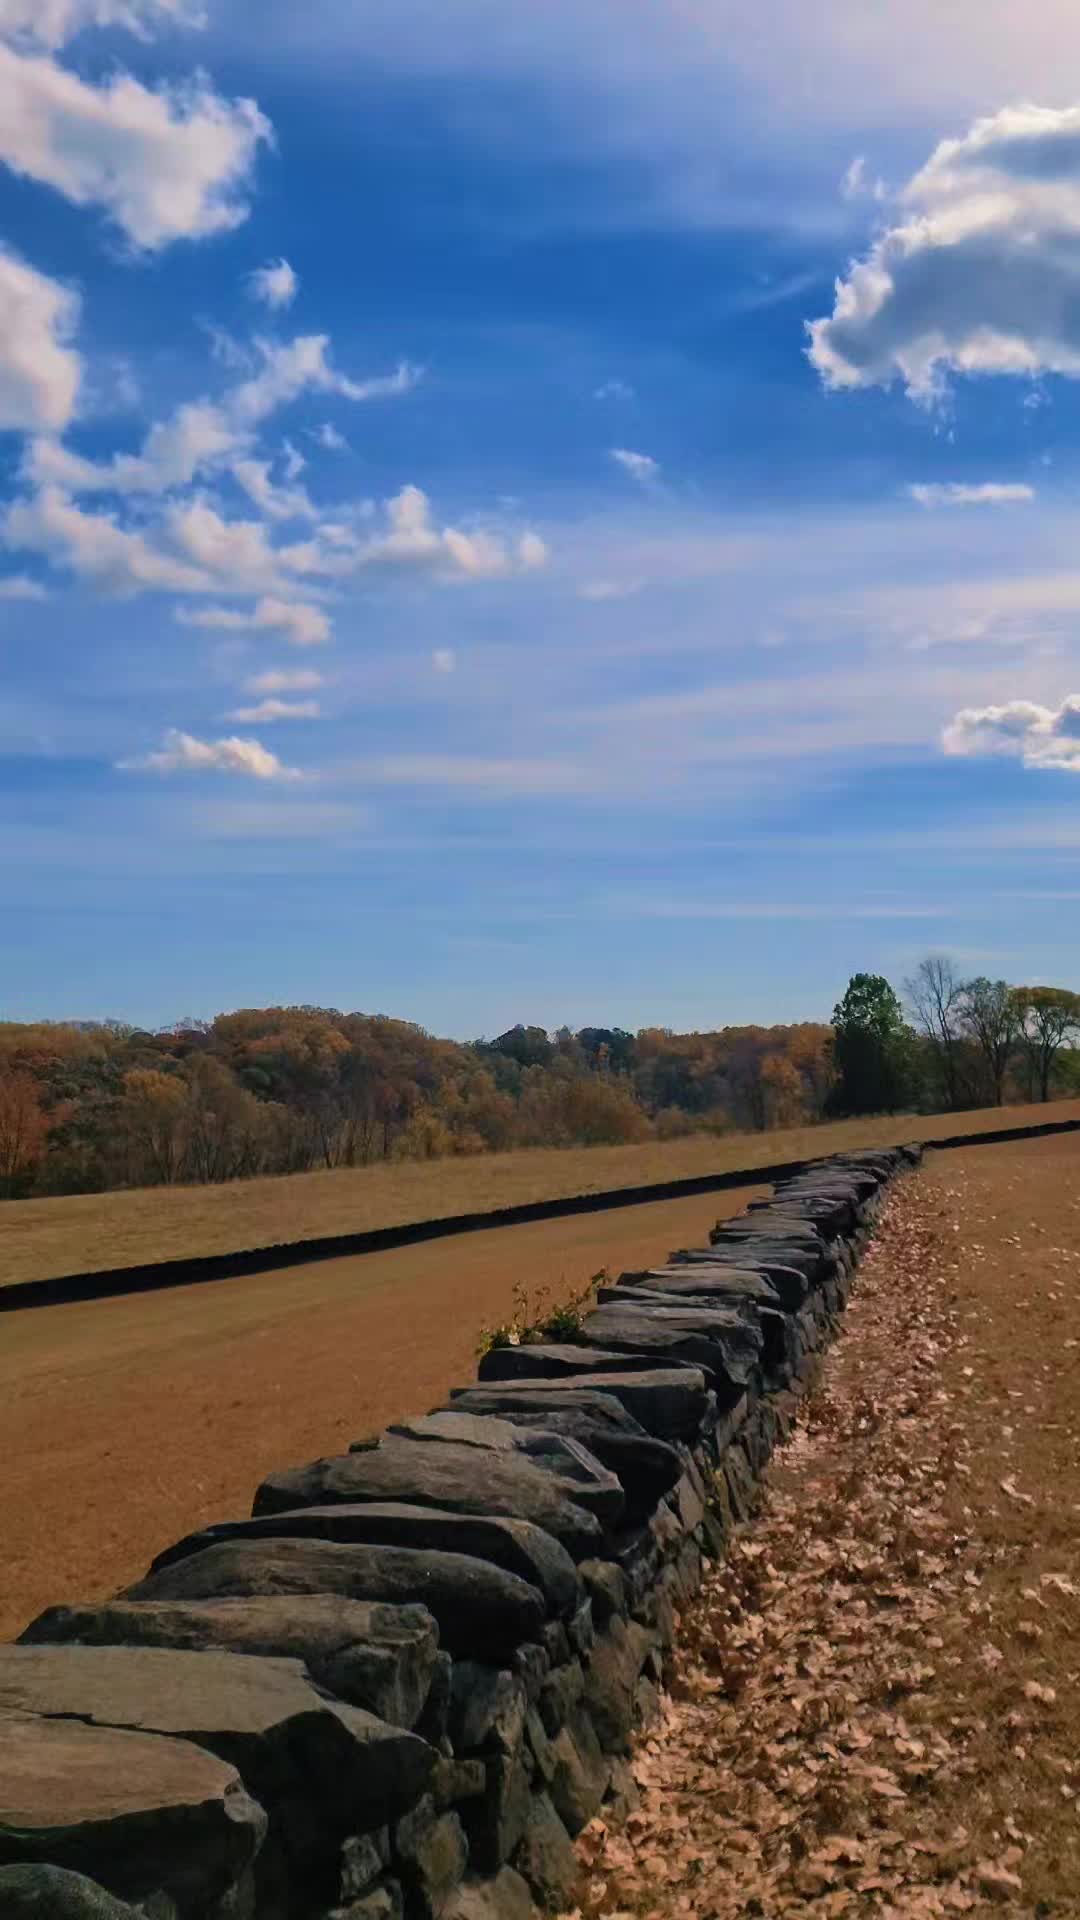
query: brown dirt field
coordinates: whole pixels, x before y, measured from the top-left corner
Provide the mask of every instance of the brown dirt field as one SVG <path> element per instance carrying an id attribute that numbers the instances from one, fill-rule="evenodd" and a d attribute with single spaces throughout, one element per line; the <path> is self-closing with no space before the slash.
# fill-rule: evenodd
<path id="1" fill-rule="evenodd" d="M 585 1149 L 535 1150 L 425 1163 L 408 1162 L 196 1188 L 165 1188 L 0 1204 L 0 1285 L 97 1269 L 257 1247 L 631 1185 L 745 1169 L 857 1147 L 1080 1117 L 1080 1101 L 937 1116 L 897 1116 L 762 1134 L 692 1137 L 666 1143 Z"/>
<path id="2" fill-rule="evenodd" d="M 1080 1596 L 1080 1139 L 977 1148 L 940 1157 L 896 1190 L 860 1275 L 846 1323 L 793 1442 L 772 1465 L 760 1514 L 743 1530 L 684 1618 L 678 1669 L 658 1727 L 639 1741 L 634 1763 L 643 1803 L 620 1833 L 597 1823 L 580 1840 L 586 1920 L 673 1920 L 881 1915 L 907 1920 L 990 1913 L 1026 1920 L 1080 1916 Z"/>
<path id="3" fill-rule="evenodd" d="M 351 1440 L 400 1416 L 427 1409 L 474 1376 L 478 1329 L 510 1317 L 515 1282 L 565 1298 L 595 1272 L 648 1264 L 678 1245 L 705 1243 L 709 1226 L 767 1188 L 746 1190 L 463 1236 L 444 1242 L 142 1295 L 13 1313 L 0 1320 L 0 1637 L 14 1634 L 47 1604 L 105 1596 L 141 1575 L 153 1553 L 201 1523 L 248 1513 L 256 1486 L 270 1469 L 343 1450 Z"/>

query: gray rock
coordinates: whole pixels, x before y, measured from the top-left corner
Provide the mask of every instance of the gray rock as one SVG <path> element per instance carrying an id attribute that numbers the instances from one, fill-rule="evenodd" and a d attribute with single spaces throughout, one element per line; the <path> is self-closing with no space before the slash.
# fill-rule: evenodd
<path id="1" fill-rule="evenodd" d="M 594 1622 L 598 1628 L 603 1628 L 613 1615 L 625 1616 L 627 1609 L 626 1580 L 616 1564 L 606 1561 L 583 1562 L 580 1571 L 592 1603 Z"/>
<path id="2" fill-rule="evenodd" d="M 462 1880 L 468 1861 L 468 1846 L 461 1820 L 455 1812 L 439 1812 L 432 1797 L 428 1796 L 399 1823 L 395 1833 L 395 1851 L 409 1909 L 429 1920 L 442 1913 L 451 1893 Z"/>
<path id="3" fill-rule="evenodd" d="M 321 1539 L 343 1544 L 396 1546 L 463 1554 L 501 1568 L 542 1591 L 553 1614 L 569 1614 L 581 1603 L 580 1583 L 570 1556 L 549 1533 L 528 1521 L 442 1511 L 428 1507 L 376 1502 L 312 1507 L 246 1520 L 220 1523 L 196 1531 L 155 1558 L 151 1573 L 222 1542 L 267 1538 Z M 505 1422 L 476 1421 L 477 1425 L 507 1426 Z"/>
<path id="4" fill-rule="evenodd" d="M 467 1446 L 391 1440 L 372 1449 L 314 1462 L 308 1466 L 271 1475 L 257 1491 L 255 1517 L 326 1505 L 398 1502 L 468 1514 L 492 1515 L 529 1521 L 551 1533 L 577 1559 L 594 1552 L 602 1539 L 601 1525 L 584 1503 L 580 1483 L 549 1471 L 521 1455 L 490 1452 Z"/>
<path id="5" fill-rule="evenodd" d="M 455 1757 L 439 1757 L 432 1778 L 432 1793 L 437 1809 L 444 1810 L 463 1801 L 476 1798 L 484 1793 L 486 1784 L 486 1769 L 482 1759 L 466 1759 Z"/>
<path id="6" fill-rule="evenodd" d="M 637 1297 L 654 1303 L 658 1300 L 668 1305 L 718 1305 L 722 1307 L 744 1304 L 778 1307 L 782 1305 L 780 1293 L 764 1275 L 753 1270 L 719 1269 L 715 1279 L 698 1270 L 688 1273 L 682 1266 L 664 1266 L 642 1271 L 624 1273 L 616 1285 L 598 1289 L 597 1299 L 600 1306 L 626 1304 Z"/>
<path id="7" fill-rule="evenodd" d="M 808 1295 L 810 1281 L 805 1270 L 763 1256 L 760 1248 L 755 1246 L 750 1255 L 744 1247 L 725 1248 L 717 1246 L 702 1250 L 694 1249 L 675 1250 L 669 1257 L 669 1264 L 658 1273 L 677 1275 L 685 1272 L 689 1281 L 698 1285 L 700 1275 L 705 1277 L 705 1283 L 723 1285 L 730 1274 L 738 1282 L 751 1272 L 765 1281 L 779 1296 L 781 1304 L 785 1311 L 796 1312 Z"/>
<path id="8" fill-rule="evenodd" d="M 574 1484 L 573 1497 L 609 1529 L 619 1524 L 625 1503 L 615 1479 L 575 1439 L 547 1430 L 525 1431 L 502 1419 L 481 1417 L 454 1409 L 443 1409 L 388 1430 L 389 1439 L 459 1445 L 502 1455 L 519 1454 Z"/>
<path id="9" fill-rule="evenodd" d="M 195 1653 L 144 1648 L 24 1645 L 0 1648 L 0 1709 L 84 1722 L 93 1726 L 177 1736 L 196 1743 L 234 1767 L 270 1815 L 270 1837 L 287 1860 L 289 1884 L 312 1891 L 347 1834 L 385 1824 L 414 1803 L 427 1784 L 436 1756 L 420 1738 L 316 1692 L 300 1662 L 215 1652 Z M 266 1860 L 259 1860 L 257 1873 L 261 1881 Z"/>
<path id="10" fill-rule="evenodd" d="M 461 1810 L 473 1866 L 485 1872 L 494 1873 L 511 1858 L 526 1828 L 531 1804 L 530 1761 L 526 1747 L 521 1743 L 515 1753 L 496 1752 L 486 1759 L 486 1794 L 480 1799 L 464 1803 Z"/>
<path id="11" fill-rule="evenodd" d="M 193 1651 L 212 1650 L 300 1659 L 317 1682 L 346 1701 L 398 1726 L 413 1728 L 421 1714 L 430 1688 L 438 1644 L 437 1624 L 424 1607 L 370 1604 L 331 1594 L 186 1601 L 109 1602 L 96 1606 L 50 1608 L 20 1636 L 23 1644 L 63 1643 L 146 1646 Z"/>
<path id="12" fill-rule="evenodd" d="M 581 1662 L 575 1659 L 553 1670 L 546 1678 L 541 1689 L 538 1709 L 542 1723 L 549 1737 L 553 1738 L 574 1713 L 582 1698 L 584 1690 L 584 1675 Z"/>
<path id="13" fill-rule="evenodd" d="M 652 1353 L 661 1365 L 674 1358 L 700 1367 L 711 1385 L 717 1388 L 742 1388 L 748 1384 L 760 1357 L 763 1343 L 760 1328 L 750 1316 L 754 1310 L 682 1307 L 633 1303 L 623 1307 L 605 1305 L 586 1317 L 582 1336 L 606 1349 Z"/>
<path id="14" fill-rule="evenodd" d="M 497 1750 L 513 1754 L 522 1740 L 528 1698 L 522 1681 L 509 1671 L 496 1669 L 471 1661 L 455 1662 L 452 1679 L 449 1731 L 455 1754 L 473 1755 Z"/>
<path id="15" fill-rule="evenodd" d="M 0 1915 L 3 1920 L 140 1920 L 131 1906 L 117 1900 L 100 1886 L 81 1875 L 48 1865 L 0 1866 Z"/>
<path id="16" fill-rule="evenodd" d="M 583 1874 L 571 1841 L 548 1795 L 541 1794 L 534 1797 L 526 1831 L 514 1857 L 514 1864 L 529 1885 L 538 1902 L 549 1912 L 564 1912 L 574 1904 L 574 1893 Z"/>
<path id="17" fill-rule="evenodd" d="M 647 1658 L 655 1644 L 654 1636 L 633 1620 L 627 1624 L 615 1617 L 593 1647 L 585 1672 L 585 1704 L 601 1746 L 607 1753 L 627 1752 L 631 1732 L 635 1723 L 635 1693 Z"/>
<path id="18" fill-rule="evenodd" d="M 682 1466 L 677 1451 L 666 1442 L 652 1437 L 610 1396 L 594 1396 L 596 1404 L 604 1400 L 605 1414 L 562 1405 L 551 1411 L 551 1396 L 529 1396 L 529 1383 L 500 1387 L 492 1382 L 490 1387 L 466 1390 L 462 1398 L 479 1405 L 480 1398 L 490 1396 L 499 1408 L 499 1419 L 524 1428 L 538 1427 L 574 1438 L 619 1479 L 626 1499 L 625 1521 L 629 1525 L 648 1515 L 678 1477 Z M 613 1409 L 622 1417 L 622 1425 L 608 1418 L 607 1409 Z"/>
<path id="19" fill-rule="evenodd" d="M 436 1667 L 424 1712 L 415 1730 L 434 1747 L 443 1753 L 447 1737 L 453 1668 L 453 1662 L 449 1653 L 443 1651 L 437 1656 Z"/>
<path id="20" fill-rule="evenodd" d="M 576 1836 L 596 1814 L 602 1803 L 609 1779 L 609 1770 L 589 1719 L 582 1712 L 555 1735 L 552 1743 L 555 1765 L 549 1787 L 550 1796 L 556 1812 L 571 1835 Z"/>
<path id="21" fill-rule="evenodd" d="M 477 1653 L 497 1657 L 527 1640 L 537 1639 L 547 1611 L 540 1591 L 513 1575 L 464 1555 L 392 1547 L 350 1546 L 314 1540 L 269 1539 L 238 1542 L 214 1547 L 162 1570 L 130 1589 L 125 1598 L 140 1600 L 201 1600 L 227 1597 L 320 1594 L 426 1607 L 438 1625 L 442 1643 L 454 1656 Z"/>
<path id="22" fill-rule="evenodd" d="M 535 1911 L 527 1884 L 513 1869 L 506 1867 L 491 1879 L 466 1881 L 455 1893 L 444 1910 L 443 1920 L 533 1920 Z"/>
<path id="23" fill-rule="evenodd" d="M 390 1838 L 388 1829 L 384 1827 L 375 1831 L 348 1837 L 342 1847 L 341 1863 L 340 1896 L 345 1902 L 357 1899 L 368 1891 L 376 1881 L 381 1879 L 390 1862 Z"/>
<path id="24" fill-rule="evenodd" d="M 83 1721 L 6 1712 L 0 1716 L 0 1868 L 46 1863 L 100 1883 L 117 1899 L 141 1903 L 161 1895 L 172 1901 L 183 1920 L 202 1920 L 244 1880 L 266 1833 L 266 1816 L 246 1793 L 235 1768 L 184 1740 L 86 1725 Z"/>
<path id="25" fill-rule="evenodd" d="M 336 1907 L 326 1916 L 326 1920 L 403 1920 L 404 1908 L 404 1897 L 400 1882 L 388 1878 L 365 1894 L 343 1906 Z"/>
<path id="26" fill-rule="evenodd" d="M 528 1389 L 530 1397 L 538 1407 L 548 1401 L 556 1411 L 561 1402 L 571 1407 L 575 1402 L 563 1400 L 566 1395 L 600 1395 L 614 1397 L 645 1431 L 663 1439 L 692 1439 L 698 1434 L 709 1401 L 704 1375 L 695 1368 L 679 1366 L 671 1368 L 655 1367 L 646 1370 L 590 1375 L 572 1375 L 562 1379 L 533 1380 Z M 490 1387 L 457 1390 L 452 1396 L 455 1407 L 460 1404 L 471 1411 L 499 1411 L 499 1400 L 508 1405 L 507 1395 L 515 1390 Z M 480 1396 L 489 1402 L 488 1407 L 477 1403 Z M 591 1557 L 587 1552 L 576 1557 Z"/>

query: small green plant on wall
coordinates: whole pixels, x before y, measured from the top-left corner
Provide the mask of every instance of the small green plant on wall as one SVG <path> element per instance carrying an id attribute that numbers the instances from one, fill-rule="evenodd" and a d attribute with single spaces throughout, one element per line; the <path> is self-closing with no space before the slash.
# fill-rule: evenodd
<path id="1" fill-rule="evenodd" d="M 516 1284 L 513 1293 L 513 1311 L 510 1320 L 492 1327 L 482 1327 L 476 1350 L 481 1357 L 489 1351 L 512 1346 L 547 1343 L 572 1343 L 580 1336 L 586 1313 L 594 1306 L 597 1287 L 608 1282 L 607 1269 L 601 1269 L 588 1280 L 582 1288 L 553 1304 L 551 1287 L 541 1287 L 531 1294 L 527 1288 Z"/>

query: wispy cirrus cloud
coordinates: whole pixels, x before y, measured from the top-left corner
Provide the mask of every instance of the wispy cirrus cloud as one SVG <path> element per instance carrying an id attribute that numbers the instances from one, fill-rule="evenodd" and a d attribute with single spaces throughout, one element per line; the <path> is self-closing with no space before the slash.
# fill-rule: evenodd
<path id="1" fill-rule="evenodd" d="M 924 508 L 996 506 L 1032 503 L 1036 497 L 1036 490 L 1030 484 L 993 482 L 973 483 L 948 482 L 944 483 L 911 483 L 906 490 L 908 497 Z"/>

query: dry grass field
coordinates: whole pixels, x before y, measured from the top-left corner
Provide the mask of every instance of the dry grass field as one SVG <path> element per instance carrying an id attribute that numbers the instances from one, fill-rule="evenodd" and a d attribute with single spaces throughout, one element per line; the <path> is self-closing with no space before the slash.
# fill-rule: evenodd
<path id="1" fill-rule="evenodd" d="M 215 1187 L 166 1188 L 0 1204 L 0 1284 L 199 1254 L 225 1253 L 312 1237 L 401 1224 L 458 1213 L 764 1165 L 858 1147 L 1050 1120 L 1080 1119 L 1080 1101 L 937 1116 L 903 1116 L 843 1122 L 816 1128 L 717 1137 L 701 1135 L 666 1143 L 587 1149 L 531 1150 L 459 1160 L 396 1163 L 384 1166 L 261 1179 Z"/>
<path id="2" fill-rule="evenodd" d="M 510 1317 L 515 1283 L 566 1297 L 598 1270 L 646 1265 L 677 1245 L 703 1244 L 713 1219 L 740 1210 L 760 1187 L 486 1232 L 354 1258 L 312 1263 L 237 1280 L 10 1314 L 0 1320 L 0 1638 L 14 1633 L 47 1604 L 108 1595 L 140 1575 L 153 1553 L 200 1523 L 248 1513 L 256 1485 L 269 1470 L 345 1449 L 349 1441 L 403 1415 L 428 1409 L 474 1377 L 478 1329 Z"/>

